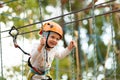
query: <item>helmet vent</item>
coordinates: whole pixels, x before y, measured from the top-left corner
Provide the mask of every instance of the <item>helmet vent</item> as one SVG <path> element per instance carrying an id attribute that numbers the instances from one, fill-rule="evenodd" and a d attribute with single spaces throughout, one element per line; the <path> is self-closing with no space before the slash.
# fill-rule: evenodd
<path id="1" fill-rule="evenodd" d="M 50 28 L 53 28 L 53 25 L 50 25 Z"/>
<path id="2" fill-rule="evenodd" d="M 47 24 L 50 25 L 50 23 Z"/>

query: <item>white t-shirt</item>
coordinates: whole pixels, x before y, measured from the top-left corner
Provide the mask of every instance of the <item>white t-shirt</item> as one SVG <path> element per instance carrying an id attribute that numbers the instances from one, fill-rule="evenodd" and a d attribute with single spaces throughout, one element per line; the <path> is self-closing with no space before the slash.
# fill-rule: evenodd
<path id="1" fill-rule="evenodd" d="M 35 43 L 31 52 L 31 59 L 32 63 L 31 61 L 32 66 L 33 66 L 38 69 L 42 71 L 44 71 L 49 70 L 54 59 L 55 58 L 59 58 L 59 59 L 63 58 L 68 55 L 71 51 L 67 48 L 61 47 L 57 47 L 57 46 L 53 48 L 49 51 L 46 51 L 45 48 L 42 48 L 41 53 L 39 53 L 37 49 L 38 49 L 39 43 L 36 44 Z"/>

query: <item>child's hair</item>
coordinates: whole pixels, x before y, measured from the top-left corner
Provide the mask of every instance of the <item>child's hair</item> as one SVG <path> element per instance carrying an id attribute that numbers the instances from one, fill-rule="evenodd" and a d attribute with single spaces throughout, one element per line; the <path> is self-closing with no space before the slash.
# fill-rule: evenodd
<path id="1" fill-rule="evenodd" d="M 62 27 L 58 24 L 54 22 L 48 22 L 44 24 L 40 30 L 39 35 L 40 33 L 40 35 L 44 33 L 42 32 L 54 32 L 60 35 L 60 38 L 64 37 L 63 36 L 63 32 Z"/>

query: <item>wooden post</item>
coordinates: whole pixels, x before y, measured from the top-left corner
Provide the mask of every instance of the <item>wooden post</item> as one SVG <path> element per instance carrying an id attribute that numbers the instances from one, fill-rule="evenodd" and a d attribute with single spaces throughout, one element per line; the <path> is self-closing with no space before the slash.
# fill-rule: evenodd
<path id="1" fill-rule="evenodd" d="M 76 68 L 77 72 L 77 75 L 76 80 L 81 80 L 80 77 L 80 62 L 79 57 L 78 46 L 76 48 L 76 55 L 75 53 L 76 58 L 76 62 L 77 70 Z M 77 42 L 78 38 L 78 34 L 79 33 L 75 32 L 76 42 L 78 45 L 78 40 Z"/>

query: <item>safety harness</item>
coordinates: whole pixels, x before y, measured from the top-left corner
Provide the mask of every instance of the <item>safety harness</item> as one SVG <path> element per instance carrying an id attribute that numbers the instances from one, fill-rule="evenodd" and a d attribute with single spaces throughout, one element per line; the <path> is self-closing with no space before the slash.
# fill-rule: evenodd
<path id="1" fill-rule="evenodd" d="M 46 71 L 41 71 L 36 68 L 33 66 L 32 65 L 30 61 L 31 57 L 31 55 L 23 50 L 19 45 L 18 45 L 16 40 L 18 35 L 19 35 L 19 32 L 17 28 L 16 29 L 14 25 L 10 30 L 9 33 L 11 37 L 12 35 L 13 41 L 15 48 L 19 48 L 24 54 L 29 56 L 28 61 L 28 65 L 33 73 L 41 75 L 44 75 Z M 16 31 L 18 33 L 14 34 L 12 33 L 12 31 Z M 48 75 L 49 79 L 46 80 L 52 80 Z"/>

